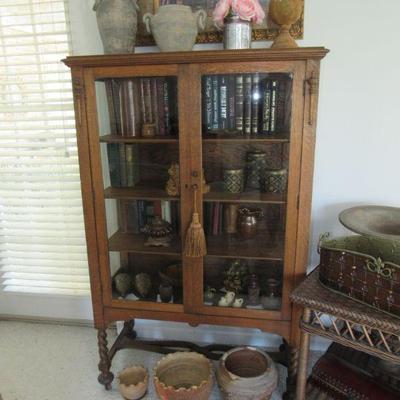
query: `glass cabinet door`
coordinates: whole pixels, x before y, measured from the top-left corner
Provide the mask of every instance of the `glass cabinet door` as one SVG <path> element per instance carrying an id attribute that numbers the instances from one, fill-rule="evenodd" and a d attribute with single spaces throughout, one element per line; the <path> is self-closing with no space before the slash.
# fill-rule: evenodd
<path id="1" fill-rule="evenodd" d="M 176 76 L 147 76 L 128 78 L 100 78 L 95 83 L 102 172 L 104 187 L 105 216 L 108 241 L 109 270 L 106 279 L 111 292 L 106 296 L 113 301 L 119 301 L 125 306 L 134 306 L 134 302 L 139 302 L 142 309 L 148 303 L 183 304 L 181 250 L 180 195 L 178 184 L 179 168 L 179 136 Z"/>
<path id="2" fill-rule="evenodd" d="M 233 74 L 202 75 L 202 151 L 204 175 L 206 184 L 203 188 L 203 223 L 207 240 L 207 255 L 204 259 L 203 270 L 204 306 L 223 308 L 281 311 L 284 269 L 285 237 L 291 122 L 291 100 L 293 76 L 289 73 L 238 73 Z"/>

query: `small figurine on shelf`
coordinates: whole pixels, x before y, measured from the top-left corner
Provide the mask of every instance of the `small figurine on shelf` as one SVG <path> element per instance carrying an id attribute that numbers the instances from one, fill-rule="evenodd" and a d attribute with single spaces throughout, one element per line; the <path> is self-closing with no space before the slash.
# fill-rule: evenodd
<path id="1" fill-rule="evenodd" d="M 248 291 L 248 299 L 247 303 L 250 305 L 258 305 L 260 302 L 260 287 L 258 278 L 256 274 L 251 274 L 248 279 L 248 283 L 247 287 Z"/>
<path id="2" fill-rule="evenodd" d="M 240 260 L 235 260 L 231 262 L 231 263 L 228 269 L 225 273 L 226 278 L 223 280 L 224 288 L 228 291 L 232 291 L 236 293 L 240 293 L 244 291 L 244 282 L 245 278 L 248 274 L 248 270 L 247 265 L 243 264 Z"/>
<path id="3" fill-rule="evenodd" d="M 165 247 L 169 247 L 171 242 L 173 229 L 170 223 L 162 219 L 158 216 L 155 216 L 153 220 L 142 229 L 142 232 L 148 235 L 148 238 L 145 244 L 145 246 Z"/>
<path id="4" fill-rule="evenodd" d="M 116 290 L 121 297 L 125 297 L 131 290 L 132 286 L 132 279 L 130 275 L 127 273 L 121 272 L 117 274 L 116 274 L 113 279 L 115 287 Z"/>
<path id="5" fill-rule="evenodd" d="M 240 308 L 242 307 L 244 303 L 244 299 L 240 297 L 236 297 L 234 301 L 232 306 L 235 308 Z"/>
<path id="6" fill-rule="evenodd" d="M 235 297 L 235 293 L 230 291 L 229 291 L 223 296 L 222 296 L 218 302 L 218 306 L 225 307 L 229 307 L 233 305 Z"/>
<path id="7" fill-rule="evenodd" d="M 180 172 L 179 168 L 179 164 L 175 162 L 173 162 L 168 170 L 169 178 L 166 185 L 165 189 L 168 195 L 171 196 L 175 196 L 179 195 L 180 187 L 180 181 L 179 172 Z"/>

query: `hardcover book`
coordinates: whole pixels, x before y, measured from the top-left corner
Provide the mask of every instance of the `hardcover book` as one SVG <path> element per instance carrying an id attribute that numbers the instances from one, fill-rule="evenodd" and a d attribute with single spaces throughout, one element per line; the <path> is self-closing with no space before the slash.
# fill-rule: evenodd
<path id="1" fill-rule="evenodd" d="M 227 127 L 227 79 L 225 75 L 221 75 L 219 78 L 219 129 L 226 129 Z"/>
<path id="2" fill-rule="evenodd" d="M 247 74 L 244 79 L 243 94 L 243 120 L 244 122 L 243 131 L 245 135 L 251 134 L 252 118 L 251 114 L 252 108 L 252 74 Z"/>
<path id="3" fill-rule="evenodd" d="M 210 75 L 204 77 L 203 82 L 203 120 L 204 124 L 203 129 L 206 133 L 207 132 L 212 129 L 212 80 Z"/>
<path id="4" fill-rule="evenodd" d="M 236 89 L 235 94 L 236 92 L 235 101 L 236 129 L 240 131 L 241 133 L 243 130 L 243 79 L 243 75 L 237 75 L 236 78 Z"/>
<path id="5" fill-rule="evenodd" d="M 251 133 L 256 136 L 259 132 L 259 125 L 260 103 L 261 99 L 260 86 L 260 79 L 259 74 L 253 74 L 253 83 L 251 97 Z"/>

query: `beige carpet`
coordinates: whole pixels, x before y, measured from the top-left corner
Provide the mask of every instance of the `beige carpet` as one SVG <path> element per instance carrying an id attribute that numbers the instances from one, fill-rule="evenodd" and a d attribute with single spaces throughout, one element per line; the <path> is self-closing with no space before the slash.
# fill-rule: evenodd
<path id="1" fill-rule="evenodd" d="M 112 390 L 108 392 L 97 383 L 98 369 L 97 371 L 98 356 L 96 332 L 93 328 L 0 321 L 0 393 L 3 400 L 108 400 L 121 399 L 114 382 Z M 124 350 L 117 353 L 113 361 L 112 370 L 115 375 L 123 368 L 131 364 L 139 363 L 148 367 L 151 373 L 154 366 L 161 355 L 148 352 L 133 350 Z M 281 399 L 285 377 L 285 368 L 278 366 L 280 377 L 280 385 L 273 396 L 273 400 Z M 157 400 L 151 383 L 145 400 Z M 211 400 L 222 399 L 215 383 Z M 115 336 L 114 332 L 109 331 L 110 343 Z M 314 359 L 319 355 L 313 354 Z"/>

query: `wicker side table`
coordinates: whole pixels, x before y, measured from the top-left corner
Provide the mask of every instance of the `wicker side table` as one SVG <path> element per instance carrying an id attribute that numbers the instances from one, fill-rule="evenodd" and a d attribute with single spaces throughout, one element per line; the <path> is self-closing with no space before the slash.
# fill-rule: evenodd
<path id="1" fill-rule="evenodd" d="M 296 400 L 304 400 L 306 391 L 307 369 L 309 354 L 310 334 L 318 335 L 354 349 L 360 350 L 385 360 L 400 363 L 400 319 L 391 316 L 333 292 L 322 286 L 318 279 L 318 270 L 314 270 L 298 287 L 291 295 L 291 301 L 303 307 L 303 315 L 300 323 L 301 335 L 300 350 L 296 394 Z"/>

